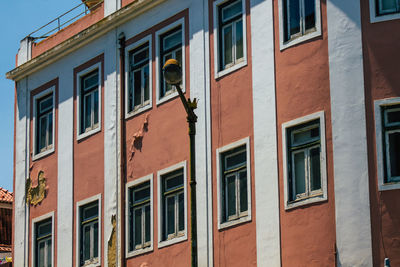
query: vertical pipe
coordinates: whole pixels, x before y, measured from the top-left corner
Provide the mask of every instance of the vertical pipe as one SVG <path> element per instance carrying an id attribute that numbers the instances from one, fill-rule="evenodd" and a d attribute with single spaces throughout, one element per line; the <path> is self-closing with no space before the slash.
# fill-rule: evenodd
<path id="1" fill-rule="evenodd" d="M 121 266 L 125 266 L 125 238 L 126 240 L 125 231 L 125 194 L 126 172 L 126 127 L 124 118 L 125 106 L 125 36 L 123 32 L 119 35 L 119 51 L 120 59 L 119 57 L 120 81 L 120 123 L 121 127 L 120 136 L 121 158 L 120 163 L 120 175 L 121 173 L 120 182 L 120 188 L 121 214 L 120 218 L 121 228 Z"/>
<path id="2" fill-rule="evenodd" d="M 191 267 L 197 267 L 198 263 L 197 254 L 197 213 L 196 198 L 197 200 L 196 193 L 196 187 L 195 164 L 195 145 L 196 123 L 197 119 L 195 116 L 194 118 L 188 115 L 189 130 L 190 144 L 190 188 L 191 192 L 190 196 L 191 214 Z"/>

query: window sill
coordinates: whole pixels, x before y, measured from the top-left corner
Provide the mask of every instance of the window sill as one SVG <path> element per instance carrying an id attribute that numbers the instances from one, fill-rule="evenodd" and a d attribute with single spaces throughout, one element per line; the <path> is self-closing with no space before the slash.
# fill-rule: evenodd
<path id="1" fill-rule="evenodd" d="M 45 157 L 55 152 L 55 150 L 54 145 L 53 147 L 49 149 L 34 155 L 33 154 L 32 161 L 35 161 Z"/>
<path id="2" fill-rule="evenodd" d="M 97 267 L 101 266 L 101 265 L 99 261 L 100 260 L 95 260 L 95 262 L 92 262 L 81 265 L 83 267 Z"/>
<path id="3" fill-rule="evenodd" d="M 222 223 L 218 225 L 218 230 L 226 229 L 227 228 L 241 224 L 247 222 L 251 221 L 251 217 L 250 215 L 246 215 L 248 216 L 238 218 L 238 219 L 233 220 Z"/>
<path id="4" fill-rule="evenodd" d="M 167 240 L 159 242 L 158 244 L 158 248 L 162 248 L 168 246 L 185 241 L 187 240 L 187 236 L 186 232 L 181 236 L 178 235 L 178 236 L 172 239 Z"/>
<path id="5" fill-rule="evenodd" d="M 245 58 L 244 60 L 240 62 L 225 69 L 215 73 L 215 79 L 217 79 L 229 74 L 246 66 L 247 66 L 247 61 Z"/>
<path id="6" fill-rule="evenodd" d="M 379 186 L 379 191 L 383 191 L 394 190 L 400 189 L 400 182 L 393 182 L 389 183 L 381 184 Z"/>
<path id="7" fill-rule="evenodd" d="M 373 14 L 371 15 L 370 22 L 373 23 L 388 21 L 393 20 L 400 19 L 400 13 L 394 13 L 390 14 L 377 16 Z"/>
<path id="8" fill-rule="evenodd" d="M 304 198 L 297 200 L 285 203 L 285 210 L 288 210 L 302 206 L 303 206 L 314 203 L 322 202 L 327 200 L 327 196 L 322 193 L 320 194 L 311 196 L 307 198 Z"/>
<path id="9" fill-rule="evenodd" d="M 101 127 L 99 125 L 98 127 L 83 133 L 78 135 L 77 140 L 79 141 L 90 136 L 95 134 L 101 131 Z"/>
<path id="10" fill-rule="evenodd" d="M 149 103 L 135 110 L 129 112 L 125 114 L 125 119 L 128 119 L 135 116 L 152 108 L 152 107 L 151 103 Z"/>
<path id="11" fill-rule="evenodd" d="M 288 48 L 296 45 L 306 41 L 322 35 L 321 32 L 322 31 L 316 30 L 315 31 L 308 33 L 304 35 L 300 36 L 288 41 L 280 43 L 280 51 L 282 51 Z M 281 32 L 280 34 L 282 34 Z"/>
<path id="12" fill-rule="evenodd" d="M 157 100 L 157 106 L 163 104 L 165 102 L 178 96 L 178 93 L 176 89 L 173 90 L 173 91 L 168 94 L 167 94 L 161 98 Z M 184 87 L 183 89 L 182 87 L 182 92 L 185 93 Z"/>
<path id="13" fill-rule="evenodd" d="M 153 246 L 152 244 L 148 247 L 144 248 L 131 251 L 127 251 L 126 255 L 126 259 L 140 255 L 150 252 L 154 251 L 153 250 Z"/>

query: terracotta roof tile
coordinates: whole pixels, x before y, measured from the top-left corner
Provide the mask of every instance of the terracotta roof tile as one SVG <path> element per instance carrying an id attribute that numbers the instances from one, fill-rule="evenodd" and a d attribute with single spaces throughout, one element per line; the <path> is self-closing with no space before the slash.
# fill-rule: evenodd
<path id="1" fill-rule="evenodd" d="M 12 203 L 13 201 L 13 193 L 1 187 L 0 188 L 0 202 L 7 203 Z"/>

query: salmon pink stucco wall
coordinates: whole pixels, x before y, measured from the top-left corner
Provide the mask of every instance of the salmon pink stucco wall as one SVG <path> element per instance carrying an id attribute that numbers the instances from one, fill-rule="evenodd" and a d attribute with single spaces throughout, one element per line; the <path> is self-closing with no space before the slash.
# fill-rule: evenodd
<path id="1" fill-rule="evenodd" d="M 103 3 L 91 12 L 80 19 L 76 21 L 45 39 L 37 43 L 33 43 L 32 48 L 32 59 L 47 51 L 66 40 L 77 34 L 92 25 L 104 18 L 104 3 Z"/>
<path id="2" fill-rule="evenodd" d="M 384 258 L 386 257 L 390 258 L 391 266 L 400 266 L 400 189 L 382 191 L 378 191 L 376 138 L 375 135 L 374 100 L 396 97 L 400 97 L 400 76 L 399 69 L 400 55 L 398 52 L 398 45 L 400 38 L 400 19 L 373 23 L 370 22 L 370 18 L 369 1 L 361 1 L 363 44 L 364 71 L 366 109 L 368 151 L 370 200 L 371 214 L 373 256 L 374 266 L 383 266 Z"/>
<path id="3" fill-rule="evenodd" d="M 147 175 L 153 174 L 153 251 L 151 252 L 128 258 L 126 261 L 128 266 L 141 266 L 141 264 L 146 263 L 150 266 L 188 266 L 190 261 L 190 204 L 187 205 L 187 240 L 166 247 L 158 248 L 158 215 L 160 207 L 157 206 L 159 195 L 158 189 L 157 172 L 183 161 L 187 162 L 186 184 L 189 186 L 189 144 L 188 127 L 185 111 L 179 98 L 175 97 L 163 103 L 156 105 L 156 67 L 157 69 L 155 57 L 157 53 L 155 48 L 157 31 L 183 18 L 185 23 L 185 77 L 186 89 L 185 96 L 190 98 L 189 51 L 189 20 L 188 9 L 177 14 L 134 37 L 129 37 L 125 44 L 129 45 L 139 41 L 146 36 L 151 35 L 152 43 L 152 81 L 152 108 L 142 113 L 126 119 L 126 167 L 127 173 L 126 182 L 130 182 Z M 142 130 L 142 138 L 137 146 L 132 146 L 135 134 L 139 133 Z M 187 197 L 186 202 L 189 203 L 189 188 L 187 188 Z M 123 232 L 122 236 L 127 236 Z"/>
<path id="4" fill-rule="evenodd" d="M 32 180 L 32 187 L 38 186 L 38 175 L 40 171 L 43 171 L 46 179 L 46 196 L 42 202 L 36 206 L 30 205 L 29 213 L 30 223 L 29 229 L 32 230 L 32 220 L 43 215 L 54 212 L 54 224 L 57 225 L 57 196 L 58 188 L 57 190 L 58 156 L 57 150 L 58 146 L 58 100 L 58 78 L 57 78 L 35 89 L 31 92 L 30 103 L 30 114 L 32 114 L 30 118 L 30 168 L 29 175 Z M 32 160 L 33 152 L 33 132 L 35 128 L 33 122 L 33 97 L 43 91 L 54 86 L 55 88 L 54 92 L 55 100 L 54 98 L 55 108 L 55 121 L 54 126 L 55 132 L 54 137 L 54 152 L 50 153 L 50 154 L 35 160 Z M 32 257 L 33 250 L 32 238 L 29 238 L 29 262 L 30 266 L 33 266 Z M 54 246 L 54 263 L 57 267 L 56 246 L 57 242 L 53 242 Z M 54 227 L 54 241 L 57 237 L 56 227 Z"/>
<path id="5" fill-rule="evenodd" d="M 246 10 L 246 25 L 247 59 L 247 65 L 237 70 L 219 78 L 215 79 L 215 75 L 214 62 L 217 58 L 217 51 L 214 50 L 214 38 L 218 38 L 213 33 L 214 26 L 213 19 L 213 1 L 209 0 L 210 49 L 211 99 L 211 117 L 212 171 L 213 232 L 214 262 L 215 266 L 257 266 L 255 211 L 254 184 L 253 117 L 253 111 L 251 59 L 251 43 L 250 8 L 249 1 L 245 0 Z M 247 137 L 250 139 L 250 162 L 251 196 L 251 221 L 238 224 L 234 226 L 218 230 L 218 207 L 217 176 L 217 159 L 215 151 L 219 148 Z"/>
<path id="6" fill-rule="evenodd" d="M 279 40 L 279 17 L 278 0 L 274 0 L 275 51 L 277 119 L 279 177 L 281 236 L 281 250 L 282 266 L 335 266 L 335 219 L 332 144 L 329 74 L 328 49 L 326 19 L 326 1 L 321 1 L 322 36 L 306 41 L 281 51 Z M 320 111 L 325 111 L 326 139 L 327 176 L 328 200 L 285 210 L 284 199 L 284 186 L 282 144 L 282 123 L 290 121 Z"/>
<path id="7" fill-rule="evenodd" d="M 104 55 L 102 54 L 77 67 L 73 70 L 74 76 L 74 124 L 73 131 L 74 135 L 73 154 L 73 190 L 74 194 L 73 198 L 74 208 L 74 226 L 73 251 L 74 255 L 73 259 L 76 263 L 76 250 L 75 248 L 77 243 L 76 234 L 79 228 L 76 224 L 77 208 L 76 203 L 99 194 L 104 195 L 104 63 Z M 101 87 L 101 130 L 83 139 L 77 140 L 77 95 L 80 91 L 76 84 L 79 80 L 78 73 L 100 62 L 101 71 L 99 71 Z M 101 237 L 100 244 L 104 243 L 103 229 L 104 225 L 104 221 L 101 217 Z M 101 263 L 104 264 L 104 252 L 101 248 Z M 99 203 L 101 207 L 101 214 L 104 214 L 103 203 Z M 104 197 L 102 197 L 100 202 L 103 202 Z"/>

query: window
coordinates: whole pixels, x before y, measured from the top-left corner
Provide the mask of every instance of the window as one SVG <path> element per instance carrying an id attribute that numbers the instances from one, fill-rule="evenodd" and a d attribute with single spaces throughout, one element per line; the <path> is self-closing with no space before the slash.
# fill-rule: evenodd
<path id="1" fill-rule="evenodd" d="M 223 4 L 218 8 L 219 28 L 220 60 L 220 70 L 228 68 L 244 60 L 244 49 L 243 42 L 244 44 L 243 31 L 243 10 L 242 1 L 240 0 L 239 1 L 229 2 Z"/>
<path id="2" fill-rule="evenodd" d="M 326 176 L 325 143 L 324 115 L 322 111 L 318 113 L 312 114 L 296 120 L 283 124 L 284 145 L 285 191 L 285 204 L 286 208 L 327 199 L 326 198 Z"/>
<path id="3" fill-rule="evenodd" d="M 130 235 L 129 238 L 129 251 L 141 249 L 151 246 L 151 214 L 150 183 L 149 181 L 129 189 L 129 219 L 130 217 L 129 230 Z"/>
<path id="4" fill-rule="evenodd" d="M 150 103 L 150 47 L 149 42 L 147 42 L 140 46 L 129 52 L 129 82 L 128 89 L 129 87 L 128 102 L 128 112 L 136 111 Z"/>
<path id="5" fill-rule="evenodd" d="M 250 167 L 249 138 L 245 138 L 217 150 L 217 170 L 218 176 L 217 180 L 218 200 L 219 205 L 218 216 L 219 229 L 220 229 L 251 220 L 251 204 Z"/>
<path id="6" fill-rule="evenodd" d="M 36 141 L 36 149 L 35 154 L 39 154 L 43 152 L 52 148 L 53 146 L 53 103 L 54 105 L 53 97 L 52 93 L 41 98 L 36 100 L 37 101 L 36 106 L 36 138 L 35 143 Z"/>
<path id="7" fill-rule="evenodd" d="M 86 133 L 90 131 L 99 127 L 99 113 L 100 109 L 99 102 L 99 70 L 97 69 L 85 75 L 80 77 L 80 134 Z"/>
<path id="8" fill-rule="evenodd" d="M 40 267 L 51 267 L 52 265 L 52 217 L 43 221 L 35 223 L 35 231 L 34 229 L 35 237 L 35 266 Z"/>
<path id="9" fill-rule="evenodd" d="M 222 188 L 223 221 L 231 221 L 247 215 L 248 208 L 247 181 L 246 146 L 244 145 L 222 154 L 222 178 Z"/>
<path id="10" fill-rule="evenodd" d="M 99 227 L 98 220 L 99 222 L 98 211 L 98 201 L 88 204 L 82 207 L 81 206 L 80 232 L 80 258 L 81 266 L 87 265 L 91 263 L 98 262 L 99 248 L 99 240 L 98 236 L 99 232 Z"/>
<path id="11" fill-rule="evenodd" d="M 376 10 L 376 15 L 379 16 L 390 14 L 399 13 L 400 11 L 400 0 L 376 0 L 376 4 L 378 7 Z"/>
<path id="12" fill-rule="evenodd" d="M 321 35 L 321 28 L 320 24 L 321 19 L 320 10 L 320 0 L 279 0 L 280 14 L 280 34 L 281 50 L 304 41 L 315 37 Z"/>
<path id="13" fill-rule="evenodd" d="M 161 35 L 160 36 L 160 56 L 161 60 L 160 69 L 161 77 L 160 81 L 160 90 L 159 94 L 160 98 L 162 98 L 167 95 L 173 92 L 174 90 L 173 86 L 168 84 L 164 81 L 162 69 L 166 61 L 171 58 L 176 59 L 183 67 L 183 50 L 182 25 L 179 26 Z M 182 88 L 182 82 L 181 85 Z"/>

